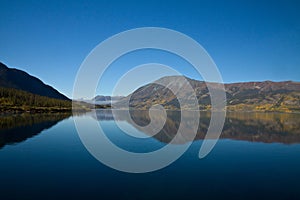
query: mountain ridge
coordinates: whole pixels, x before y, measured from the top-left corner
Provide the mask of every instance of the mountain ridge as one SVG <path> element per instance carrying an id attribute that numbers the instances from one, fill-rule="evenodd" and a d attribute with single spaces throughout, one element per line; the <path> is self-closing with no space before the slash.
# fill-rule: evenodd
<path id="1" fill-rule="evenodd" d="M 42 96 L 63 100 L 70 100 L 70 99 L 51 86 L 46 84 L 36 77 L 31 75 L 24 71 L 14 68 L 10 68 L 6 65 L 1 62 L 0 63 L 0 87 L 17 89 L 21 90 Z"/>
<path id="2" fill-rule="evenodd" d="M 292 81 L 282 81 L 280 82 L 266 81 L 250 82 L 228 83 L 224 84 L 227 101 L 227 110 L 232 111 L 269 111 L 292 112 L 300 112 L 300 83 Z M 161 85 L 161 83 L 176 84 L 178 81 L 180 76 L 166 76 L 168 77 L 163 77 L 152 83 L 147 84 L 139 88 L 129 95 L 114 105 L 113 107 L 122 108 L 128 100 L 130 108 L 141 109 L 148 109 L 153 105 L 159 104 L 163 106 L 167 109 L 176 110 L 181 108 L 178 101 L 174 94 L 167 88 Z M 211 110 L 210 95 L 206 82 L 192 79 L 185 77 L 194 90 L 197 98 L 200 110 Z M 191 94 L 186 93 L 188 92 L 187 85 L 182 85 L 179 95 L 185 97 L 188 101 Z M 220 83 L 209 83 L 212 88 L 219 89 L 222 87 L 215 87 Z"/>

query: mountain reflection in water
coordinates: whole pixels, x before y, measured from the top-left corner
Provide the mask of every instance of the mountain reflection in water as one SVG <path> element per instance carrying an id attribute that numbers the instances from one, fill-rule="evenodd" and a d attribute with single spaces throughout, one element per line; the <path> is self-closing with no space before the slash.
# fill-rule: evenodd
<path id="1" fill-rule="evenodd" d="M 23 113 L 25 114 L 7 115 L 0 116 L 0 149 L 9 144 L 13 144 L 22 142 L 42 132 L 43 130 L 48 129 L 56 124 L 63 119 L 67 118 L 72 114 L 68 113 L 59 113 L 55 114 L 51 113 L 45 114 L 35 114 Z"/>
<path id="2" fill-rule="evenodd" d="M 253 142 L 276 143 L 291 144 L 296 143 L 300 143 L 300 114 L 276 113 L 266 113 L 244 112 L 227 112 L 223 130 L 220 138 L 226 139 L 241 140 Z M 156 139 L 164 143 L 169 143 L 177 133 L 178 128 L 180 124 L 181 114 L 188 120 L 182 121 L 183 132 L 180 137 L 177 137 L 173 143 L 180 144 L 193 141 L 193 135 L 191 127 L 189 124 L 194 118 L 194 111 L 183 111 L 182 113 L 179 111 L 167 111 L 167 119 L 163 128 L 160 132 L 153 136 Z M 201 112 L 199 122 L 199 126 L 195 140 L 199 140 L 204 139 L 206 133 L 210 122 L 210 112 Z M 142 126 L 149 124 L 150 120 L 148 111 L 144 110 L 130 110 L 131 118 L 137 125 Z M 114 117 L 111 110 L 96 110 L 96 119 L 100 121 L 107 120 L 114 120 Z M 115 120 L 125 121 L 130 122 L 126 115 L 124 110 L 114 111 L 115 115 Z M 161 115 L 155 115 L 154 117 L 160 119 Z M 138 129 L 140 128 L 134 124 L 130 124 Z"/>

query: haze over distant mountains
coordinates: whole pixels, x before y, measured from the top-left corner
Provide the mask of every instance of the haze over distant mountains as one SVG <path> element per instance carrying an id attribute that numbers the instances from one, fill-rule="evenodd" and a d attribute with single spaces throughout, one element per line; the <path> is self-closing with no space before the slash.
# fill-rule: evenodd
<path id="1" fill-rule="evenodd" d="M 98 95 L 93 98 L 91 99 L 78 99 L 78 101 L 80 101 L 92 104 L 101 105 L 112 105 L 110 104 L 115 103 L 117 102 L 123 98 L 125 97 L 123 96 L 112 96 L 102 95 Z"/>
<path id="2" fill-rule="evenodd" d="M 124 98 L 124 96 L 110 96 L 98 95 L 91 100 L 96 101 L 112 101 L 121 100 L 119 99 Z"/>
<path id="3" fill-rule="evenodd" d="M 39 79 L 35 77 L 30 75 L 24 71 L 12 68 L 8 68 L 7 66 L 0 62 L 0 87 L 8 88 L 12 88 L 25 91 L 28 92 L 42 96 L 63 100 L 70 100 L 69 98 L 62 94 L 52 87 L 44 83 Z"/>

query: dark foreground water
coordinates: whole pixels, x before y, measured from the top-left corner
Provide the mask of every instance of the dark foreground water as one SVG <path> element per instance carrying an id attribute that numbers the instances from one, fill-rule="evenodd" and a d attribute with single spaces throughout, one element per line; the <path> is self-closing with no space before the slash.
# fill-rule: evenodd
<path id="1" fill-rule="evenodd" d="M 131 174 L 117 171 L 107 167 L 91 156 L 82 144 L 74 126 L 73 117 L 59 114 L 17 115 L 0 116 L 0 199 L 143 199 L 276 199 L 300 199 L 300 115 L 290 114 L 228 113 L 221 138 L 211 153 L 203 159 L 198 159 L 198 153 L 209 122 L 209 114 L 201 115 L 200 125 L 196 139 L 186 153 L 179 159 L 168 167 L 158 171 L 142 174 Z M 162 147 L 173 138 L 180 121 L 180 112 L 168 112 L 168 119 L 163 131 L 151 138 L 143 142 L 125 135 L 115 125 L 110 110 L 99 110 L 96 116 L 89 115 L 73 116 L 82 120 L 98 120 L 110 139 L 123 148 L 137 152 L 148 151 Z M 132 113 L 132 117 L 137 124 L 146 124 L 150 121 L 146 113 L 138 111 Z M 176 145 L 184 144 L 189 141 L 188 137 L 183 137 Z M 132 126 L 120 115 L 118 119 L 127 126 Z M 189 134 L 188 124 L 185 132 Z"/>

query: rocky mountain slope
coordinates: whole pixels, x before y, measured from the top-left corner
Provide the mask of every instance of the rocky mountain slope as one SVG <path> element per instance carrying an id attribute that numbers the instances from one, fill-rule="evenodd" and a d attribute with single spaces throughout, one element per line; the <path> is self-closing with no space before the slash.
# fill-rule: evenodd
<path id="1" fill-rule="evenodd" d="M 262 82 L 248 82 L 224 84 L 227 101 L 227 110 L 231 110 L 236 111 L 236 110 L 249 111 L 269 111 L 292 112 L 300 112 L 300 83 L 298 82 L 287 81 L 281 82 L 264 81 Z M 125 98 L 118 102 L 115 106 L 116 107 L 122 108 L 125 102 L 129 100 L 129 104 L 131 108 L 142 109 L 148 109 L 153 105 L 159 104 L 168 109 L 180 109 L 179 103 L 176 97 L 171 90 L 157 83 L 157 82 L 161 83 L 176 84 L 180 77 L 178 76 L 171 76 L 167 77 L 164 77 L 154 82 L 141 87 Z M 211 109 L 210 96 L 206 83 L 202 81 L 199 81 L 187 78 L 188 81 L 194 90 L 198 100 L 199 108 L 202 110 L 207 110 Z M 179 95 L 184 97 L 188 100 L 191 95 L 187 91 L 187 86 L 183 84 L 179 91 Z"/>

